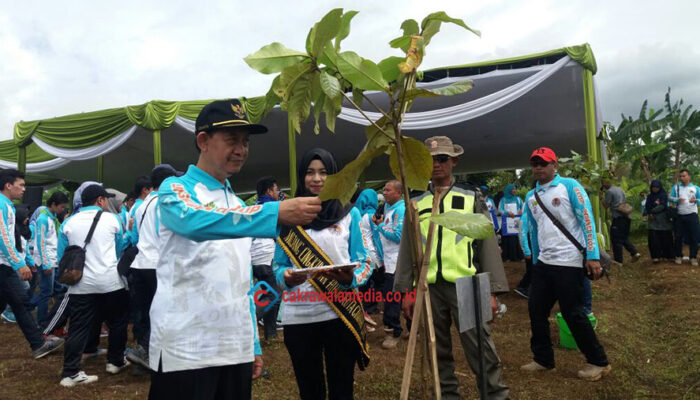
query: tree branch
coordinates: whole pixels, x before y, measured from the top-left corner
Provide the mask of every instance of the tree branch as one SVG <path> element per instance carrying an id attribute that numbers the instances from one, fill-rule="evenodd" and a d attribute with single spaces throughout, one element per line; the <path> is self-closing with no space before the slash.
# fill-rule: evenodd
<path id="1" fill-rule="evenodd" d="M 385 112 L 368 97 L 366 96 L 364 96 L 365 101 L 366 100 L 379 111 L 382 115 L 388 119 L 391 119 Z"/>
<path id="2" fill-rule="evenodd" d="M 378 125 L 364 113 L 364 111 L 349 97 L 343 92 L 341 90 L 341 93 L 345 99 L 349 101 L 360 113 L 360 114 L 379 130 L 382 133 L 387 137 L 393 141 L 396 138 L 391 137 L 383 128 Z"/>

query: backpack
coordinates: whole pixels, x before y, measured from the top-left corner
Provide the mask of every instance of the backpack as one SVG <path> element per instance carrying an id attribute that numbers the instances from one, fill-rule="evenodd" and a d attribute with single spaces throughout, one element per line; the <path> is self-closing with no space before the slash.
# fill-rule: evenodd
<path id="1" fill-rule="evenodd" d="M 85 264 L 86 252 L 86 247 L 91 240 L 95 229 L 103 211 L 101 209 L 95 216 L 89 231 L 87 235 L 83 246 L 71 245 L 66 248 L 59 262 L 59 277 L 58 279 L 60 283 L 71 286 L 77 284 L 82 278 Z"/>

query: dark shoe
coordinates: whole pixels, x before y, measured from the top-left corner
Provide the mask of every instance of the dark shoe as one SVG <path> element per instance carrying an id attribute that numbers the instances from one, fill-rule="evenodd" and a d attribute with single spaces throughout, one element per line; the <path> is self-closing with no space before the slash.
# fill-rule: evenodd
<path id="1" fill-rule="evenodd" d="M 126 354 L 126 359 L 134 363 L 150 369 L 149 362 L 149 354 L 141 345 L 137 345 L 136 347 L 129 349 L 125 352 Z"/>
<path id="2" fill-rule="evenodd" d="M 55 337 L 47 337 L 41 347 L 33 351 L 33 355 L 36 360 L 43 357 L 54 351 L 63 345 L 65 341 L 64 339 Z"/>
<path id="3" fill-rule="evenodd" d="M 526 299 L 529 299 L 529 289 L 527 288 L 518 287 L 513 291 L 517 294 L 521 296 Z"/>

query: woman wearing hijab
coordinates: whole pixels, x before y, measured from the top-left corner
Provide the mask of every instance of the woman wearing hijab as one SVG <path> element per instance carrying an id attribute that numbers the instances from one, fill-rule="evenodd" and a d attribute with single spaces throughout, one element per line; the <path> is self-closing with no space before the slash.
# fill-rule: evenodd
<path id="1" fill-rule="evenodd" d="M 648 244 L 651 256 L 654 263 L 658 263 L 662 258 L 669 260 L 674 259 L 673 245 L 673 224 L 671 221 L 668 210 L 668 196 L 659 180 L 653 180 L 650 186 L 650 193 L 646 198 L 643 213 L 647 218 L 648 224 Z"/>
<path id="2" fill-rule="evenodd" d="M 370 290 L 380 286 L 375 285 L 375 276 L 374 271 L 380 270 L 382 263 L 383 255 L 380 238 L 375 224 L 372 223 L 372 217 L 377 212 L 378 204 L 378 196 L 375 190 L 369 189 L 364 189 L 359 195 L 355 202 L 355 208 L 359 211 L 361 216 L 360 225 L 362 229 L 364 242 L 371 261 L 371 275 L 366 284 L 359 288 L 362 293 L 366 293 Z M 365 312 L 365 320 L 368 324 L 366 328 L 368 332 L 373 332 L 377 323 L 370 317 L 369 313 L 378 312 L 377 302 L 372 299 L 370 294 L 370 301 L 363 301 Z"/>
<path id="3" fill-rule="evenodd" d="M 329 200 L 322 203 L 322 210 L 310 225 L 301 227 L 283 227 L 276 246 L 273 266 L 278 285 L 286 291 L 282 297 L 286 302 L 280 314 L 284 328 L 284 342 L 290 355 L 301 398 L 315 400 L 326 399 L 328 390 L 328 399 L 352 399 L 355 363 L 363 370 L 369 361 L 367 350 L 362 305 L 357 301 L 339 302 L 329 297 L 334 293 L 355 293 L 354 289 L 367 281 L 371 270 L 370 261 L 363 243 L 363 235 L 360 225 L 361 216 L 359 211 L 349 205 L 343 206 L 339 200 Z M 298 165 L 298 178 L 296 196 L 317 196 L 323 188 L 327 176 L 338 172 L 338 168 L 332 155 L 324 149 L 312 149 L 303 156 Z M 358 264 L 355 268 L 315 274 L 311 276 L 293 273 L 294 268 L 319 266 L 325 264 L 352 264 Z M 298 254 L 315 256 L 311 262 L 308 257 L 298 257 Z"/>
<path id="4" fill-rule="evenodd" d="M 523 200 L 517 196 L 515 185 L 509 183 L 505 188 L 503 197 L 499 203 L 499 212 L 502 217 L 501 229 L 503 257 L 504 260 L 519 261 L 523 259 L 523 255 L 518 238 L 519 232 L 519 221 L 522 214 L 523 206 Z"/>

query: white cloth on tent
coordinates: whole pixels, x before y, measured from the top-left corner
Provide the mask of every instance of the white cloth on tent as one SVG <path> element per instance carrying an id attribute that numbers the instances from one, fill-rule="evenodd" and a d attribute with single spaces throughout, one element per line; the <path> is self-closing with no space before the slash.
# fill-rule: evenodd
<path id="1" fill-rule="evenodd" d="M 64 159 L 76 161 L 83 160 L 87 160 L 107 154 L 118 148 L 130 138 L 136 130 L 138 126 L 134 125 L 115 137 L 103 143 L 91 147 L 79 149 L 66 149 L 53 146 L 43 141 L 36 137 L 32 138 L 33 142 L 39 147 L 50 154 Z"/>
<path id="2" fill-rule="evenodd" d="M 71 160 L 60 158 L 56 158 L 51 160 L 41 162 L 33 163 L 26 163 L 26 173 L 36 173 L 53 170 L 61 167 L 69 163 Z M 17 169 L 18 167 L 17 162 L 11 162 L 0 160 L 0 168 L 7 169 Z"/>
<path id="3" fill-rule="evenodd" d="M 185 129 L 193 133 L 194 133 L 195 129 L 195 121 L 179 116 L 176 116 L 175 121 L 176 124 L 184 129 Z"/>
<path id="4" fill-rule="evenodd" d="M 508 104 L 526 94 L 569 63 L 574 62 L 569 56 L 565 56 L 553 64 L 546 66 L 535 74 L 515 84 L 493 93 L 466 103 L 440 109 L 422 112 L 408 113 L 404 116 L 402 129 L 407 130 L 429 129 L 457 124 L 484 115 Z M 338 118 L 354 123 L 366 126 L 370 124 L 357 110 L 343 107 Z M 449 83 L 465 79 L 465 77 L 458 78 L 446 78 L 431 83 L 432 87 L 439 83 Z M 381 113 L 364 111 L 366 115 L 375 121 L 382 117 Z"/>
<path id="5" fill-rule="evenodd" d="M 568 56 L 565 56 L 553 64 L 531 68 L 537 72 L 515 84 L 493 93 L 469 102 L 446 108 L 421 112 L 407 113 L 404 118 L 402 128 L 406 130 L 431 129 L 460 123 L 484 115 L 508 104 L 529 92 L 555 73 L 571 63 L 579 65 Z M 358 110 L 343 107 L 337 118 L 356 124 L 367 126 L 369 123 Z M 466 77 L 456 78 L 452 77 L 426 83 L 419 83 L 418 87 L 435 88 L 466 79 Z M 174 122 L 179 126 L 193 133 L 195 129 L 195 121 L 177 116 Z M 475 76 L 475 80 L 490 76 L 513 73 L 509 70 L 505 71 L 498 70 Z M 374 121 L 378 120 L 383 115 L 377 112 L 363 111 Z M 522 72 L 526 69 L 519 69 L 518 72 Z"/>

